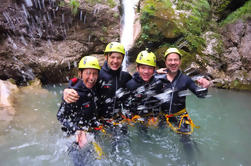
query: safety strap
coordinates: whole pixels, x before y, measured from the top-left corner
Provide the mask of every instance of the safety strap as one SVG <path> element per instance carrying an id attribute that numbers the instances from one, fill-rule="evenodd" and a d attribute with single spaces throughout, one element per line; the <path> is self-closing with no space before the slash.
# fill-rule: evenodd
<path id="1" fill-rule="evenodd" d="M 103 158 L 103 154 L 104 154 L 102 149 L 98 143 L 94 141 L 92 141 L 93 146 L 95 151 L 97 155 L 96 158 L 98 159 L 102 159 Z"/>
<path id="2" fill-rule="evenodd" d="M 106 134 L 106 132 L 103 125 L 101 125 L 99 126 L 94 128 L 94 130 L 99 131 L 100 131 L 105 134 Z"/>
<path id="3" fill-rule="evenodd" d="M 171 129 L 175 132 L 181 134 L 190 135 L 192 132 L 193 134 L 194 128 L 200 128 L 200 127 L 195 125 L 191 119 L 186 111 L 186 109 L 184 109 L 174 114 L 169 115 L 167 114 L 165 115 L 166 119 L 166 122 Z M 174 117 L 176 116 L 180 116 L 179 124 L 178 127 L 174 127 L 172 124 L 169 120 L 170 117 Z M 183 132 L 178 130 L 181 128 L 182 121 L 184 120 L 184 124 L 185 123 L 191 126 L 191 131 L 187 132 Z M 184 119 L 186 116 L 187 120 Z"/>

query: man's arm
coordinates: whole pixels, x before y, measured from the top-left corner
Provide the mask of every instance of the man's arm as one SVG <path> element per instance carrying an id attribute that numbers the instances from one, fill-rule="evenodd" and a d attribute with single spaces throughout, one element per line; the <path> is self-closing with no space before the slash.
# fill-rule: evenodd
<path id="1" fill-rule="evenodd" d="M 198 85 L 204 88 L 208 88 L 210 85 L 210 81 L 209 81 L 205 78 L 200 78 L 196 81 Z"/>
<path id="2" fill-rule="evenodd" d="M 188 76 L 189 80 L 188 82 L 189 82 L 188 86 L 189 86 L 188 88 L 198 97 L 203 98 L 207 95 L 208 91 L 208 87 L 210 86 L 210 81 L 208 81 L 208 80 L 204 78 L 200 78 L 194 81 L 189 77 Z"/>

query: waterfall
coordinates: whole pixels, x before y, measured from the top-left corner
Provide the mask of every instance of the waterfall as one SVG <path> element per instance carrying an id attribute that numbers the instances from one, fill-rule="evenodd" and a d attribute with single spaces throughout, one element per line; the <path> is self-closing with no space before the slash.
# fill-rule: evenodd
<path id="1" fill-rule="evenodd" d="M 127 70 L 128 60 L 127 53 L 128 51 L 132 46 L 134 38 L 133 33 L 134 35 L 134 28 L 135 12 L 135 8 L 139 0 L 122 0 L 122 3 L 124 11 L 122 21 L 122 29 L 121 40 L 120 42 L 125 46 L 126 54 L 124 58 L 122 66 L 123 66 L 123 69 L 121 69 L 125 71 Z"/>

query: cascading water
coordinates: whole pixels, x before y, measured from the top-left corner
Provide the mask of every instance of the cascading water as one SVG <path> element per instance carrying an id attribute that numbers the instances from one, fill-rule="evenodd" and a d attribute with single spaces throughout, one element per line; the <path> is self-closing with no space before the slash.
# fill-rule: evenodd
<path id="1" fill-rule="evenodd" d="M 122 22 L 122 27 L 121 42 L 125 47 L 126 53 L 122 66 L 123 66 L 123 70 L 126 71 L 127 69 L 128 58 L 127 55 L 128 50 L 131 48 L 134 40 L 134 28 L 135 14 L 135 10 L 136 4 L 140 1 L 138 0 L 123 0 L 122 2 L 124 10 Z"/>

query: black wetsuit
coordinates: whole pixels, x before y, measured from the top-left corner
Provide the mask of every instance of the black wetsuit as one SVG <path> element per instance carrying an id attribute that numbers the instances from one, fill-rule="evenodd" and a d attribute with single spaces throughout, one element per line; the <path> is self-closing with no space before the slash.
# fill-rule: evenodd
<path id="1" fill-rule="evenodd" d="M 173 81 L 171 82 L 167 79 L 166 74 L 158 75 L 157 78 L 163 83 L 162 88 L 162 90 L 163 92 L 170 88 L 174 92 L 170 93 L 170 101 L 166 102 L 163 104 L 162 105 L 162 111 L 165 113 L 171 114 L 176 113 L 180 111 L 185 108 L 186 108 L 186 95 L 182 95 L 182 92 L 187 93 L 184 91 L 188 89 L 198 97 L 203 98 L 207 95 L 207 89 L 202 88 L 196 85 L 194 81 L 191 78 L 184 74 L 180 71 L 179 70 Z"/>
<path id="2" fill-rule="evenodd" d="M 120 111 L 121 111 L 121 107 L 119 103 L 116 98 L 115 93 L 119 88 L 124 88 L 126 83 L 131 79 L 131 75 L 127 72 L 121 71 L 121 68 L 116 71 L 113 70 L 109 68 L 107 63 L 106 61 L 102 68 L 99 75 L 99 79 L 100 79 L 98 87 L 99 99 L 98 105 L 99 111 L 99 116 L 105 118 L 111 118 Z"/>
<path id="3" fill-rule="evenodd" d="M 97 108 L 96 103 L 97 100 L 95 87 L 91 89 L 89 89 L 86 87 L 81 79 L 73 78 L 75 79 L 70 80 L 68 89 L 69 88 L 76 90 L 79 96 L 80 96 L 79 100 L 73 103 L 67 103 L 63 100 L 57 114 L 57 118 L 61 123 L 63 125 L 62 130 L 66 131 L 69 134 L 74 134 L 76 130 L 89 130 L 94 127 L 96 127 L 96 112 Z"/>
<path id="4" fill-rule="evenodd" d="M 135 115 L 146 116 L 157 116 L 159 112 L 160 105 L 158 100 L 154 97 L 160 88 L 160 84 L 159 83 L 154 76 L 151 78 L 149 82 L 145 82 L 140 76 L 138 72 L 136 72 L 131 80 L 127 82 L 126 87 L 130 92 L 130 96 L 128 99 L 124 99 L 124 105 L 130 108 L 130 112 Z"/>

